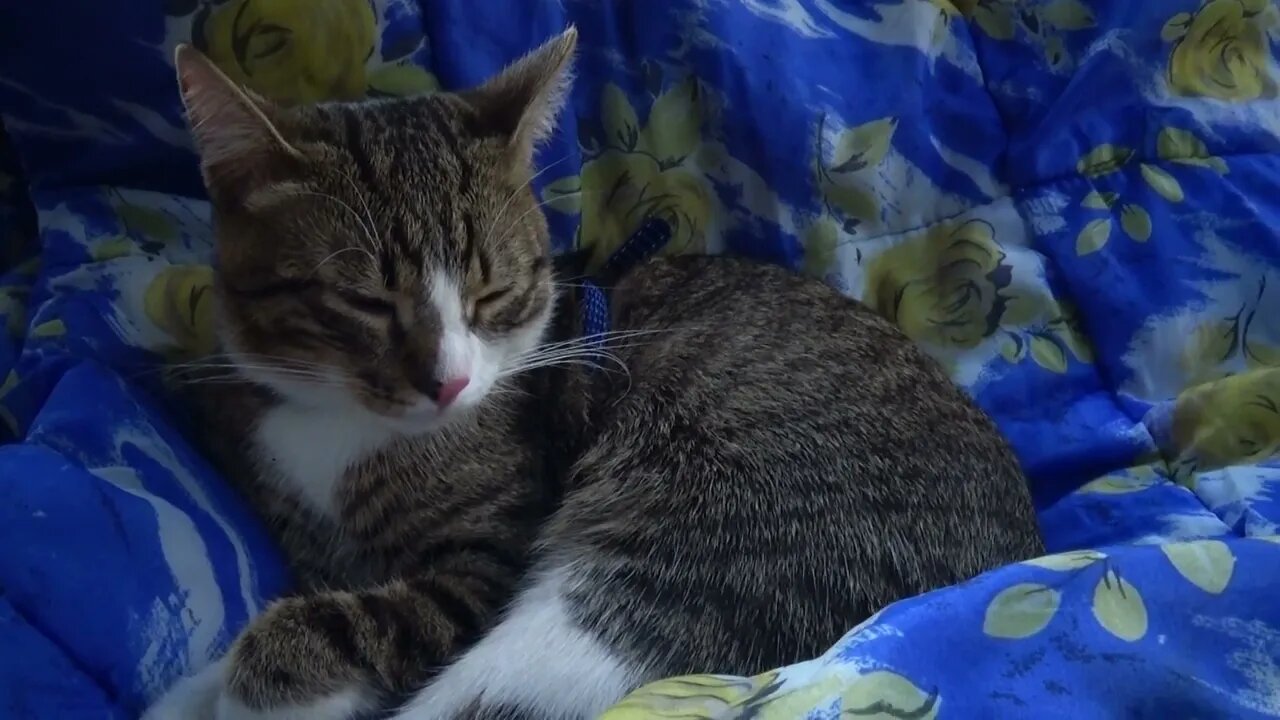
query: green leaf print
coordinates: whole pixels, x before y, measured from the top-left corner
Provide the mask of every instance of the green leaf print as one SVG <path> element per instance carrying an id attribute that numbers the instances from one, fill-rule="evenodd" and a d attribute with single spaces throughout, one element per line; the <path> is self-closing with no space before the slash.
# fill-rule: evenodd
<path id="1" fill-rule="evenodd" d="M 1158 481 L 1155 476 L 1142 478 L 1123 475 L 1105 475 L 1081 486 L 1076 492 L 1107 495 L 1128 494 L 1142 491 L 1156 485 Z"/>
<path id="2" fill-rule="evenodd" d="M 1176 179 L 1166 171 L 1153 165 L 1142 163 L 1141 168 L 1142 175 L 1149 185 L 1159 194 L 1171 202 L 1178 203 L 1184 199 L 1183 191 Z"/>
<path id="3" fill-rule="evenodd" d="M 855 172 L 864 168 L 878 166 L 888 152 L 897 124 L 897 118 L 887 117 L 842 131 L 836 142 L 833 172 Z"/>
<path id="4" fill-rule="evenodd" d="M 1191 13 L 1187 12 L 1180 12 L 1171 17 L 1164 25 L 1161 32 L 1161 37 L 1164 42 L 1169 43 L 1175 42 L 1183 37 L 1186 33 L 1193 18 Z"/>
<path id="5" fill-rule="evenodd" d="M 901 675 L 887 671 L 875 671 L 859 677 L 851 683 L 841 696 L 841 718 L 911 718 L 921 720 L 931 720 L 938 715 L 940 700 L 937 692 L 926 692 Z"/>
<path id="6" fill-rule="evenodd" d="M 677 162 L 694 152 L 700 143 L 700 137 L 702 116 L 698 82 L 695 77 L 690 76 L 658 97 L 652 105 L 646 127 L 648 148 L 660 161 Z"/>
<path id="7" fill-rule="evenodd" d="M 1082 207 L 1101 210 L 1109 210 L 1116 202 L 1118 198 L 1118 194 L 1114 192 L 1100 192 L 1095 190 L 1090 192 L 1081 203 Z"/>
<path id="8" fill-rule="evenodd" d="M 1222 158 L 1211 155 L 1206 145 L 1198 138 L 1190 132 L 1179 128 L 1167 127 L 1162 129 L 1157 138 L 1157 154 L 1161 159 L 1177 163 L 1206 167 L 1226 175 L 1230 170 Z"/>
<path id="9" fill-rule="evenodd" d="M 664 679 L 637 689 L 600 716 L 600 720 L 629 720 L 635 718 L 666 717 L 717 717 L 729 710 L 741 708 L 743 704 L 760 696 L 766 696 L 777 688 L 777 670 L 753 678 L 707 675 L 693 675 Z"/>
<path id="10" fill-rule="evenodd" d="M 562 213 L 571 215 L 581 213 L 581 176 L 575 175 L 561 178 L 545 186 L 542 191 L 542 196 L 545 206 Z"/>
<path id="11" fill-rule="evenodd" d="M 1020 362 L 1026 357 L 1028 349 L 1028 342 L 1024 339 L 1017 335 L 1009 334 L 1001 340 L 1000 350 L 1001 354 L 1009 363 L 1014 364 Z"/>
<path id="12" fill-rule="evenodd" d="M 11 434 L 15 436 L 20 435 L 20 428 L 16 418 L 13 414 L 7 407 L 0 405 L 0 423 L 3 423 Z M 20 379 L 16 371 L 11 370 L 0 385 L 0 399 L 2 399 L 18 386 Z"/>
<path id="13" fill-rule="evenodd" d="M 1064 325 L 1055 329 L 1055 337 L 1072 352 L 1081 363 L 1092 363 L 1094 359 L 1094 354 L 1087 338 L 1074 327 L 1068 325 Z"/>
<path id="14" fill-rule="evenodd" d="M 143 236 L 142 239 L 163 242 L 169 242 L 177 239 L 179 235 L 177 225 L 171 216 L 163 211 L 130 203 L 122 202 L 115 205 L 116 211 L 128 232 Z"/>
<path id="15" fill-rule="evenodd" d="M 1012 40 L 1015 36 L 1017 27 L 1011 6 L 1003 3 L 995 2 L 977 3 L 972 9 L 971 19 L 990 37 L 995 40 Z"/>
<path id="16" fill-rule="evenodd" d="M 1090 10 L 1078 0 L 1052 0 L 1041 9 L 1040 16 L 1045 22 L 1063 30 L 1080 30 L 1095 26 L 1096 22 Z"/>
<path id="17" fill-rule="evenodd" d="M 133 240 L 126 236 L 115 236 L 101 241 L 93 245 L 90 251 L 91 256 L 95 262 L 103 262 L 130 255 L 139 249 Z"/>
<path id="18" fill-rule="evenodd" d="M 1042 631 L 1049 623 L 1060 606 L 1061 596 L 1059 592 L 1043 584 L 1029 583 L 1020 583 L 1005 589 L 995 596 L 986 610 L 982 632 L 989 636 L 1006 639 L 1023 639 Z"/>
<path id="19" fill-rule="evenodd" d="M 1108 217 L 1092 221 L 1083 228 L 1077 237 L 1076 250 L 1078 256 L 1084 256 L 1098 251 L 1104 247 L 1109 240 L 1112 230 L 1112 221 Z"/>
<path id="20" fill-rule="evenodd" d="M 14 388 L 18 386 L 20 379 L 16 371 L 11 370 L 6 376 L 2 384 L 0 382 L 0 399 L 6 397 Z"/>
<path id="21" fill-rule="evenodd" d="M 1031 325 L 1058 314 L 1059 310 L 1059 302 L 1051 296 L 1047 288 L 1020 292 L 1011 292 L 1007 288 L 1004 293 L 1006 300 L 1006 308 L 1001 325 L 1020 327 Z"/>
<path id="22" fill-rule="evenodd" d="M 629 151 L 636 149 L 640 128 L 636 113 L 624 91 L 614 83 L 608 83 L 603 90 L 602 99 L 602 120 L 604 127 L 606 142 L 609 146 L 622 150 Z"/>
<path id="23" fill-rule="evenodd" d="M 1108 144 L 1104 144 L 1095 148 L 1081 158 L 1077 164 L 1077 171 L 1089 177 L 1095 177 L 1116 171 L 1129 162 L 1135 153 L 1132 149 Z"/>
<path id="24" fill-rule="evenodd" d="M 876 218 L 879 212 L 878 205 L 874 197 L 868 192 L 860 188 L 849 185 L 842 185 L 828 180 L 824 180 L 822 189 L 823 195 L 833 208 L 846 217 L 861 220 L 868 221 Z"/>
<path id="25" fill-rule="evenodd" d="M 1230 549 L 1225 543 L 1215 540 L 1167 544 L 1160 548 L 1178 572 L 1189 581 L 1206 592 L 1212 594 L 1221 594 L 1226 588 L 1232 576 L 1236 559 Z"/>
<path id="26" fill-rule="evenodd" d="M 1055 571 L 1068 572 L 1078 570 L 1091 565 L 1107 557 L 1105 553 L 1093 550 L 1080 550 L 1041 557 L 1025 561 L 1021 564 L 1029 565 Z"/>
<path id="27" fill-rule="evenodd" d="M 834 220 L 824 215 L 811 225 L 805 233 L 803 268 L 803 272 L 811 277 L 820 278 L 825 277 L 835 265 L 836 257 L 836 250 L 839 240 L 838 228 Z"/>
<path id="28" fill-rule="evenodd" d="M 0 316 L 4 316 L 5 320 L 4 325 L 0 331 L 7 331 L 10 337 L 16 340 L 21 338 L 26 331 L 27 321 L 27 290 L 15 287 L 0 288 Z"/>
<path id="29" fill-rule="evenodd" d="M 1093 599 L 1093 614 L 1103 628 L 1120 639 L 1133 642 L 1140 639 L 1146 634 L 1148 627 L 1148 614 L 1139 591 L 1113 569 L 1107 569 L 1095 588 Z"/>
<path id="30" fill-rule="evenodd" d="M 1067 357 L 1062 347 L 1055 341 L 1047 337 L 1033 334 L 1030 338 L 1030 353 L 1033 360 L 1044 369 L 1060 374 L 1065 373 L 1067 369 Z"/>
<path id="31" fill-rule="evenodd" d="M 1125 204 L 1121 212 L 1121 227 L 1128 236 L 1138 242 L 1146 242 L 1150 237 L 1152 230 L 1152 222 L 1149 214 L 1142 207 L 1135 204 Z"/>
<path id="32" fill-rule="evenodd" d="M 436 77 L 428 71 L 410 63 L 385 65 L 370 71 L 367 81 L 370 91 L 375 94 L 404 97 L 438 91 L 440 87 Z"/>
<path id="33" fill-rule="evenodd" d="M 56 319 L 39 324 L 31 329 L 29 336 L 35 338 L 44 338 L 59 337 L 66 334 L 67 328 L 62 320 Z"/>
<path id="34" fill-rule="evenodd" d="M 1241 347 L 1239 327 L 1235 322 L 1228 320 L 1217 320 L 1200 324 L 1195 328 L 1182 352 L 1181 366 L 1190 379 L 1198 381 L 1206 380 L 1213 376 L 1220 365 L 1235 356 Z"/>

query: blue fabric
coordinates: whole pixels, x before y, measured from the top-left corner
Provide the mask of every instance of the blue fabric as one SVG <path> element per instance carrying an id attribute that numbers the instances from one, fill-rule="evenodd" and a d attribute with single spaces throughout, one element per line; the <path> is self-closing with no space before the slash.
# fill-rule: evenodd
<path id="1" fill-rule="evenodd" d="M 292 0 L 49 0 L 0 3 L 0 110 L 38 216 L 38 257 L 0 266 L 0 466 L 0 710 L 7 717 L 129 717 L 175 678 L 207 663 L 264 603 L 288 588 L 279 558 L 245 506 L 193 451 L 157 398 L 156 365 L 209 350 L 212 341 L 208 214 L 172 80 L 172 47 L 193 40 L 233 77 L 282 102 L 395 95 L 471 85 L 573 21 L 582 33 L 575 93 L 535 181 L 559 249 L 586 252 L 593 277 L 648 220 L 670 229 L 660 252 L 733 252 L 788 266 L 868 302 L 934 355 L 1010 437 L 1029 478 L 1051 556 L 895 605 L 850 634 L 822 658 L 754 678 L 700 677 L 646 687 L 614 710 L 615 717 L 651 717 L 657 708 L 691 717 L 850 717 L 880 713 L 926 717 L 1268 717 L 1280 715 L 1280 546 L 1280 497 L 1280 291 L 1280 10 L 1269 0 L 739 0 L 603 3 L 592 0 L 335 0 L 322 4 Z"/>
<path id="2" fill-rule="evenodd" d="M 582 334 L 596 344 L 602 343 L 611 326 L 609 290 L 614 282 L 654 253 L 659 251 L 670 241 L 671 233 L 668 223 L 655 218 L 648 220 L 609 257 L 602 267 L 593 277 L 582 279 L 579 295 Z M 605 283 L 603 288 L 597 280 Z"/>
<path id="3" fill-rule="evenodd" d="M 585 279 L 580 290 L 583 335 L 594 345 L 598 345 L 604 342 L 604 334 L 608 332 L 611 325 L 609 311 L 609 296 L 594 280 Z"/>

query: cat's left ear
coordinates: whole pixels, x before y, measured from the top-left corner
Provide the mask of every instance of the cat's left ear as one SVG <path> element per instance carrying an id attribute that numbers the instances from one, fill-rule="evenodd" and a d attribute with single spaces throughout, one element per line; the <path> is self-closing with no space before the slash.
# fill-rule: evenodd
<path id="1" fill-rule="evenodd" d="M 191 46 L 181 45 L 175 49 L 174 62 L 180 90 L 209 194 L 216 201 L 229 201 L 246 195 L 275 171 L 282 161 L 300 158 L 301 154 L 285 140 L 269 116 L 276 111 L 275 105 L 234 83 L 208 58 Z"/>
<path id="2" fill-rule="evenodd" d="M 484 121 L 496 130 L 509 136 L 515 160 L 527 167 L 531 163 L 534 149 L 551 135 L 555 128 L 557 117 L 565 104 L 571 88 L 573 59 L 578 37 L 577 29 L 571 25 L 567 30 L 515 62 L 479 87 L 463 94 L 484 115 Z"/>

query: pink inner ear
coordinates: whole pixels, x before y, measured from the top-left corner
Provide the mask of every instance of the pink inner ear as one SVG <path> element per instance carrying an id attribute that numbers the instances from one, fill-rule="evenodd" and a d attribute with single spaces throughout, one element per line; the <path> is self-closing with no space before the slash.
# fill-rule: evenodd
<path id="1" fill-rule="evenodd" d="M 275 128 L 267 115 L 268 106 L 265 100 L 256 99 L 240 88 L 199 51 L 184 45 L 175 50 L 175 61 L 180 89 L 197 149 L 210 190 L 227 182 L 241 182 L 249 178 L 261 162 L 274 150 L 283 150 L 296 154 Z"/>
<path id="2" fill-rule="evenodd" d="M 497 117 L 510 118 L 513 144 L 524 154 L 531 157 L 533 148 L 552 133 L 571 86 L 573 57 L 577 41 L 577 29 L 571 27 L 562 34 L 550 40 L 509 66 L 470 94 L 483 111 Z"/>

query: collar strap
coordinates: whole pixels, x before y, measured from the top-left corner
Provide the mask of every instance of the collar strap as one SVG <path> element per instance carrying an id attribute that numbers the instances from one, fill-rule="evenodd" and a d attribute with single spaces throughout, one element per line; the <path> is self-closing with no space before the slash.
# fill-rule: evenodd
<path id="1" fill-rule="evenodd" d="M 607 290 L 628 272 L 664 247 L 672 236 L 670 225 L 663 220 L 651 217 L 646 219 L 638 229 L 611 254 L 599 271 L 582 282 L 579 292 L 582 332 L 594 345 L 601 345 L 611 325 L 610 298 Z"/>

